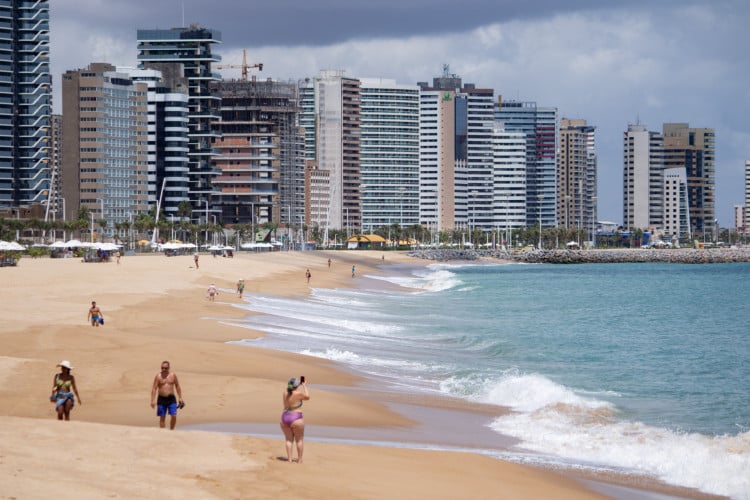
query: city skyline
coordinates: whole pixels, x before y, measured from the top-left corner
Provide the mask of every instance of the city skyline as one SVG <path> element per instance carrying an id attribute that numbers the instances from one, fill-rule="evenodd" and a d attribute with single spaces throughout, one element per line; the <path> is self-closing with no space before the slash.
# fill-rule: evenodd
<path id="1" fill-rule="evenodd" d="M 51 57 L 55 112 L 59 112 L 60 75 L 65 71 L 101 61 L 122 65 L 136 65 L 136 29 L 173 27 L 193 23 L 222 32 L 224 42 L 215 48 L 225 64 L 239 64 L 246 48 L 251 61 L 265 64 L 259 78 L 295 80 L 316 75 L 321 69 L 343 69 L 350 78 L 389 77 L 401 84 L 412 84 L 438 76 L 444 63 L 465 81 L 496 89 L 495 94 L 557 108 L 559 118 L 584 119 L 595 128 L 599 166 L 599 219 L 622 223 L 622 138 L 629 124 L 638 123 L 657 131 L 666 122 L 689 122 L 691 126 L 715 128 L 717 141 L 716 154 L 717 217 L 722 226 L 732 225 L 734 205 L 744 203 L 744 163 L 750 156 L 750 127 L 743 113 L 750 99 L 747 88 L 748 56 L 737 41 L 741 40 L 750 7 L 742 1 L 722 0 L 707 5 L 694 1 L 664 1 L 655 7 L 648 2 L 628 1 L 607 8 L 594 1 L 552 2 L 515 3 L 470 1 L 460 6 L 419 1 L 364 5 L 335 1 L 301 4 L 285 0 L 261 5 L 221 0 L 208 6 L 193 0 L 153 3 L 104 1 L 96 3 L 71 1 L 51 3 Z M 240 69 L 221 69 L 224 78 L 238 78 Z"/>

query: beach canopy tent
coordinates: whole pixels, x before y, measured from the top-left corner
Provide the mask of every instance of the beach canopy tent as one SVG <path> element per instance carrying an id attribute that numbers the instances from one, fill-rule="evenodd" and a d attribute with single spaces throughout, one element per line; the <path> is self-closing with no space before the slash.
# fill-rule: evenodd
<path id="1" fill-rule="evenodd" d="M 119 248 L 123 245 L 118 245 L 114 243 L 107 243 L 101 242 L 99 243 L 94 243 L 91 248 L 104 251 L 114 251 L 119 250 Z"/>
<path id="2" fill-rule="evenodd" d="M 258 243 L 250 242 L 243 243 L 239 246 L 242 250 L 261 251 L 270 251 L 273 247 L 272 243 L 264 242 L 256 242 Z"/>
<path id="3" fill-rule="evenodd" d="M 381 236 L 374 234 L 362 235 L 364 234 L 358 234 L 347 239 L 347 249 L 369 249 L 382 248 L 385 246 L 386 240 Z"/>
<path id="4" fill-rule="evenodd" d="M 65 243 L 65 248 L 90 248 L 95 244 L 88 242 L 81 242 L 80 240 L 74 239 L 66 242 Z"/>
<path id="5" fill-rule="evenodd" d="M 22 245 L 17 242 L 8 242 L 0 240 L 0 251 L 22 251 L 26 249 L 26 247 Z"/>

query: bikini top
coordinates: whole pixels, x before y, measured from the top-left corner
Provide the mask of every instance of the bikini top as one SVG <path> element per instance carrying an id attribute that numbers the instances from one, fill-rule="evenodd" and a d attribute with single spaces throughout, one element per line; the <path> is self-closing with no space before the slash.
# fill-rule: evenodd
<path id="1" fill-rule="evenodd" d="M 293 407 L 287 407 L 283 410 L 286 412 L 289 412 L 301 408 L 303 404 L 303 403 L 302 399 L 297 406 Z"/>
<path id="2" fill-rule="evenodd" d="M 57 387 L 60 388 L 70 389 L 72 384 L 73 383 L 69 380 L 65 381 L 60 379 L 61 378 L 57 378 L 56 383 Z"/>

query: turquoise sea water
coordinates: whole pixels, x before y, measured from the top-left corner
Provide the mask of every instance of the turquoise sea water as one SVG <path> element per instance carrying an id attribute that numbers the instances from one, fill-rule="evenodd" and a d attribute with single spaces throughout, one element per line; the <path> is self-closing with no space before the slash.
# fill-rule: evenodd
<path id="1" fill-rule="evenodd" d="M 469 400 L 507 406 L 516 411 L 492 420 L 491 429 L 520 439 L 519 452 L 533 451 L 541 457 L 557 457 L 574 464 L 650 474 L 669 483 L 742 499 L 750 498 L 750 335 L 746 303 L 750 297 L 750 264 L 681 265 L 677 264 L 599 264 L 567 266 L 510 264 L 506 265 L 437 265 L 384 268 L 387 274 L 361 281 L 385 280 L 409 289 L 379 286 L 334 290 L 315 289 L 309 298 L 297 299 L 252 295 L 242 307 L 264 313 L 246 318 L 247 326 L 267 332 L 267 336 L 252 344 L 334 359 L 402 390 L 445 393 Z"/>

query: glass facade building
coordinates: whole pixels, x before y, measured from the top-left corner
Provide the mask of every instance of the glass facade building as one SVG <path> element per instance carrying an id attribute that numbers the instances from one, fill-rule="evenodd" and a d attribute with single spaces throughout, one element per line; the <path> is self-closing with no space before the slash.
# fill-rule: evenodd
<path id="1" fill-rule="evenodd" d="M 220 215 L 220 209 L 214 205 L 214 197 L 220 193 L 212 182 L 219 173 L 213 162 L 218 154 L 212 147 L 212 142 L 220 137 L 216 123 L 220 118 L 220 98 L 213 90 L 222 77 L 212 71 L 212 64 L 221 61 L 220 56 L 212 53 L 212 46 L 223 41 L 219 31 L 193 25 L 189 27 L 168 29 L 137 29 L 139 69 L 155 69 L 161 71 L 166 84 L 175 91 L 181 87 L 187 90 L 189 111 L 188 118 L 189 140 L 188 169 L 189 185 L 188 194 L 193 210 L 193 217 L 196 222 L 208 222 L 212 220 L 211 215 Z"/>
<path id="2" fill-rule="evenodd" d="M 49 70 L 49 10 L 48 1 L 0 0 L 0 207 L 45 203 L 50 195 L 50 171 L 49 158 L 51 115 L 51 78 Z"/>

